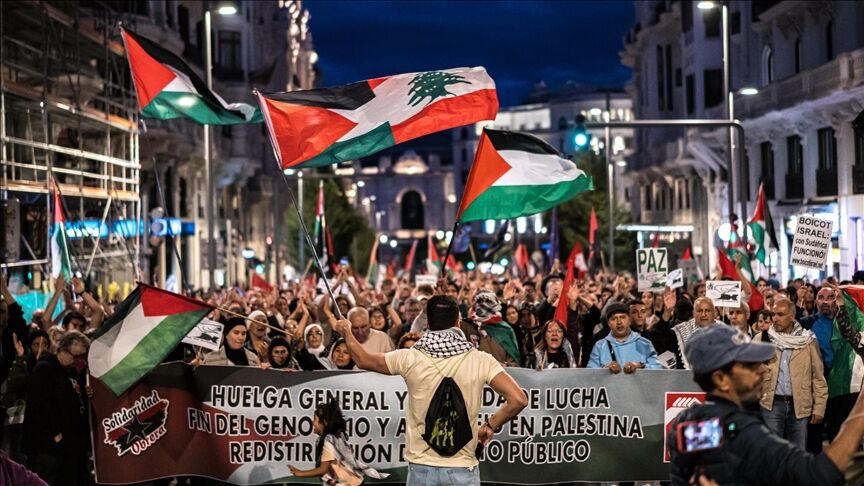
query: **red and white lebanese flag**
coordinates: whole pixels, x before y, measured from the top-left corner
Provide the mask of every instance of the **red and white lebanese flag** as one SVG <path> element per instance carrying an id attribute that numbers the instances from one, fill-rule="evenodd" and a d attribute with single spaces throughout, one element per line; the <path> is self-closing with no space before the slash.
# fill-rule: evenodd
<path id="1" fill-rule="evenodd" d="M 394 145 L 432 133 L 485 120 L 494 120 L 498 110 L 497 94 L 494 82 L 482 66 L 396 75 L 368 80 L 337 87 L 266 94 L 259 94 L 259 103 L 269 130 L 271 142 L 283 168 L 323 166 L 364 157 Z"/>

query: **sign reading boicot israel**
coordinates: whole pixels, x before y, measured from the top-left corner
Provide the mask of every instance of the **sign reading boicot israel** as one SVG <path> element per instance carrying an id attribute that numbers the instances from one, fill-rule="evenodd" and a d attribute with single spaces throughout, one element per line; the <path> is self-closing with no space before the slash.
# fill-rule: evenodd
<path id="1" fill-rule="evenodd" d="M 825 268 L 829 252 L 831 251 L 831 242 L 833 226 L 833 221 L 820 219 L 805 215 L 798 216 L 791 252 L 790 261 L 792 265 L 817 269 L 821 270 Z"/>
<path id="2" fill-rule="evenodd" d="M 318 403 L 335 398 L 347 418 L 349 440 L 357 457 L 392 476 L 379 482 L 404 483 L 408 467 L 403 459 L 408 395 L 402 378 L 362 372 L 285 372 L 253 368 L 200 366 L 196 369 L 180 363 L 161 365 L 119 399 L 94 379 L 93 432 L 97 479 L 100 484 L 134 483 L 175 476 L 204 476 L 243 486 L 271 482 L 310 482 L 291 477 L 288 465 L 313 469 L 316 437 L 312 430 L 313 410 Z M 631 375 L 612 375 L 606 370 L 548 370 L 508 369 L 528 396 L 529 406 L 497 434 L 486 449 L 480 472 L 483 481 L 530 484 L 584 481 L 668 480 L 663 443 L 665 425 L 683 408 L 670 408 L 666 393 L 698 392 L 688 371 L 640 370 Z M 488 387 L 483 393 L 480 423 L 499 407 L 501 399 Z"/>

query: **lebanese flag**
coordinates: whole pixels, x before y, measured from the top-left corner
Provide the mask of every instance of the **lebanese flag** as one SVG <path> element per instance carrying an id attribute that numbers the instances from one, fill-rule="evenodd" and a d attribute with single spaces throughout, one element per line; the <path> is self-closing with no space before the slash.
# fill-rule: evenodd
<path id="1" fill-rule="evenodd" d="M 498 101 L 494 82 L 482 66 L 396 75 L 368 80 L 337 87 L 266 94 L 259 94 L 259 103 L 269 130 L 271 142 L 283 168 L 324 166 L 365 157 L 388 147 L 432 133 L 485 120 L 494 120 L 498 111 Z"/>
<path id="2" fill-rule="evenodd" d="M 776 236 L 776 232 L 771 214 L 765 198 L 764 183 L 761 183 L 759 189 L 755 211 L 753 215 L 747 223 L 751 231 L 752 236 L 758 247 L 755 257 L 766 266 L 768 265 L 768 248 L 772 247 L 779 250 L 779 245 Z M 766 245 L 766 235 L 768 238 Z"/>
<path id="3" fill-rule="evenodd" d="M 570 199 L 581 192 L 593 190 L 593 180 L 568 159 L 545 141 L 526 133 L 485 129 L 481 137 L 456 218 L 459 222 L 493 219 L 507 220 L 538 213 L 549 209 Z"/>
<path id="4" fill-rule="evenodd" d="M 180 57 L 149 40 L 125 29 L 121 29 L 122 36 L 139 103 L 142 118 L 168 119 L 187 117 L 200 124 L 213 125 L 225 125 L 255 123 L 259 123 L 263 120 L 260 111 L 249 104 L 241 103 L 227 103 L 207 86 Z"/>

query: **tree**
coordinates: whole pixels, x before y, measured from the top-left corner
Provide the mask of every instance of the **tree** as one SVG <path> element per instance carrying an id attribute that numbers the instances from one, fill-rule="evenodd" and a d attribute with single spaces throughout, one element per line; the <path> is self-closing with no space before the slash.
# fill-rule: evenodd
<path id="1" fill-rule="evenodd" d="M 608 175 L 604 157 L 596 155 L 592 152 L 578 154 L 577 166 L 593 178 L 594 191 L 580 194 L 558 207 L 559 240 L 560 256 L 563 262 L 576 242 L 581 242 L 586 251 L 589 250 L 589 227 L 591 207 L 596 210 L 600 243 L 607 265 L 609 264 L 608 249 L 609 214 L 608 207 Z M 626 270 L 635 271 L 635 252 L 637 245 L 635 234 L 630 232 L 615 231 L 614 238 L 616 271 Z M 614 212 L 615 225 L 631 222 L 630 211 L 618 200 Z M 549 216 L 547 212 L 547 227 Z"/>
<path id="2" fill-rule="evenodd" d="M 334 254 L 330 257 L 332 263 L 346 256 L 357 273 L 365 276 L 368 266 L 368 260 L 375 235 L 364 216 L 349 203 L 338 179 L 324 179 L 324 201 L 326 221 L 330 231 Z M 284 216 L 286 238 L 281 242 L 283 254 L 290 265 L 302 272 L 312 254 L 304 239 L 306 261 L 298 262 L 298 247 L 300 227 L 295 208 L 290 206 Z M 316 179 L 307 179 L 303 197 L 303 217 L 310 235 L 314 237 L 314 223 L 317 209 L 318 187 Z M 309 184 L 310 180 L 316 183 Z"/>

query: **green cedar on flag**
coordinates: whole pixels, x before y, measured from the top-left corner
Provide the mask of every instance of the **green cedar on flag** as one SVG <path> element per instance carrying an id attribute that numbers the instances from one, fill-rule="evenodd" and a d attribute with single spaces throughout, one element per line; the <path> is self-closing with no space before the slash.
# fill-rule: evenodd
<path id="1" fill-rule="evenodd" d="M 71 270 L 68 240 L 62 206 L 62 200 L 55 180 L 53 192 L 54 201 L 53 224 L 51 242 L 51 251 L 52 277 L 56 279 L 59 275 L 63 275 L 67 281 L 71 280 Z"/>
<path id="2" fill-rule="evenodd" d="M 515 132 L 485 129 L 481 137 L 456 218 L 459 222 L 493 219 L 510 219 L 542 212 L 570 199 L 581 192 L 593 190 L 593 180 L 568 159 L 546 142 L 530 134 Z"/>
<path id="3" fill-rule="evenodd" d="M 187 117 L 200 124 L 215 125 L 226 125 L 256 123 L 262 122 L 261 111 L 246 103 L 227 103 L 213 91 L 208 88 L 206 83 L 178 56 L 149 40 L 124 29 L 120 29 L 136 90 L 142 118 L 168 119 Z"/>
<path id="4" fill-rule="evenodd" d="M 833 364 L 828 379 L 829 397 L 833 397 L 853 393 L 857 393 L 861 390 L 862 382 L 864 378 L 864 365 L 861 358 L 843 337 L 840 331 L 835 317 L 831 342 L 831 346 L 834 356 Z M 859 336 L 864 330 L 864 286 L 858 285 L 848 285 L 840 288 L 845 301 L 844 307 L 849 325 Z"/>
<path id="5" fill-rule="evenodd" d="M 368 80 L 337 87 L 267 94 L 259 94 L 259 103 L 269 130 L 271 142 L 283 169 L 323 166 L 365 157 L 388 147 L 432 133 L 485 120 L 494 120 L 498 110 L 497 94 L 494 82 L 482 66 L 396 75 Z"/>
<path id="6" fill-rule="evenodd" d="M 137 287 L 117 308 L 93 337 L 88 360 L 91 375 L 100 381 L 119 396 L 160 363 L 213 308 L 206 303 L 144 284 L 139 283 Z"/>
<path id="7" fill-rule="evenodd" d="M 757 243 L 758 248 L 755 256 L 763 265 L 768 266 L 768 249 L 771 248 L 779 249 L 779 245 L 776 237 L 776 233 L 770 211 L 765 198 L 764 183 L 761 183 L 759 189 L 755 212 L 748 222 L 748 226 L 751 231 L 753 239 Z M 766 242 L 766 235 L 768 239 Z"/>

